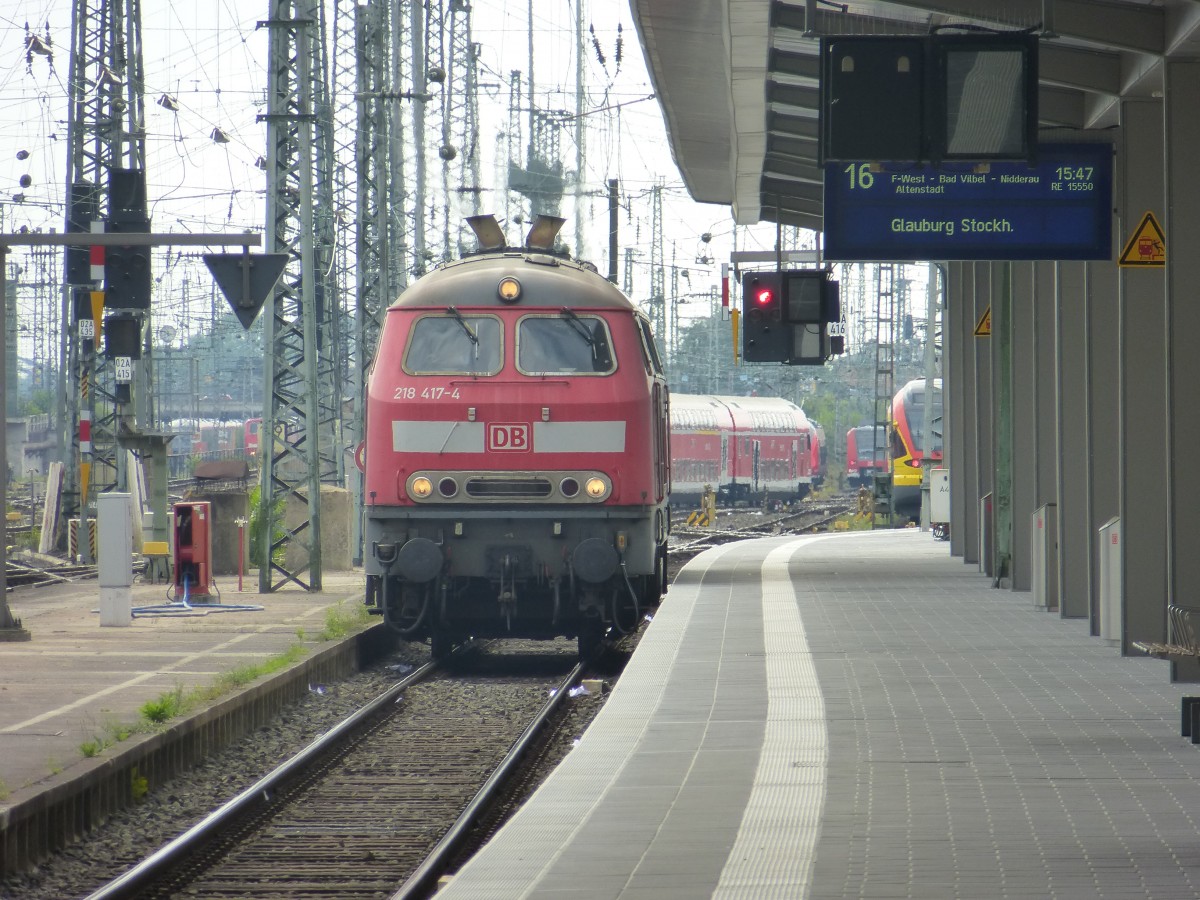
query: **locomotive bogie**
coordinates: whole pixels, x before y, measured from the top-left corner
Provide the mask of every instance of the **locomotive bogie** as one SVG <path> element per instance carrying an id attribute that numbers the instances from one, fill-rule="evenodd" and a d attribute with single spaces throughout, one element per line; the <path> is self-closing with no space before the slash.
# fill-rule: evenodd
<path id="1" fill-rule="evenodd" d="M 596 622 L 627 629 L 642 609 L 658 602 L 660 548 L 665 546 L 665 535 L 656 533 L 654 509 L 635 509 L 619 514 L 575 510 L 503 510 L 487 516 L 477 511 L 438 509 L 416 516 L 372 517 L 367 521 L 365 570 L 369 576 L 387 584 L 375 599 L 389 621 L 412 638 L 440 632 L 479 636 L 572 637 Z M 421 620 L 405 609 L 405 604 L 424 594 L 453 600 Z"/>

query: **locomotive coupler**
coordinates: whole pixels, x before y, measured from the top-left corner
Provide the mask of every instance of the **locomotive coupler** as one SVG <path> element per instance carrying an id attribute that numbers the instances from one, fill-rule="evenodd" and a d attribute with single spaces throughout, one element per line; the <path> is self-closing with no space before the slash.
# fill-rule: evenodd
<path id="1" fill-rule="evenodd" d="M 507 627 L 511 630 L 512 618 L 516 612 L 516 604 L 517 600 L 515 586 L 516 575 L 514 562 L 511 555 L 506 554 L 502 557 L 500 572 L 500 590 L 497 598 L 500 608 L 500 613 L 504 617 Z"/>

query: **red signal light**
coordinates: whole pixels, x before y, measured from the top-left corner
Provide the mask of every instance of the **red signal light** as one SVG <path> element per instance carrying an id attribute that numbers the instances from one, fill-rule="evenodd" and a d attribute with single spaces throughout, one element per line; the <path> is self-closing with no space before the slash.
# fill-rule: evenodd
<path id="1" fill-rule="evenodd" d="M 756 290 L 754 294 L 755 302 L 760 306 L 766 306 L 772 304 L 775 299 L 775 294 L 774 290 L 768 287 L 763 287 Z"/>

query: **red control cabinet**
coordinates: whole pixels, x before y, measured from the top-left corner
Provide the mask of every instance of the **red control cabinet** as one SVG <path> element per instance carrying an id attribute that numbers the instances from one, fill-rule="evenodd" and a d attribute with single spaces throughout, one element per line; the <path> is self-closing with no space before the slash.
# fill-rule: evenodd
<path id="1" fill-rule="evenodd" d="M 203 598 L 213 594 L 212 567 L 211 504 L 207 502 L 182 502 L 175 504 L 173 512 L 174 582 L 177 597 Z"/>

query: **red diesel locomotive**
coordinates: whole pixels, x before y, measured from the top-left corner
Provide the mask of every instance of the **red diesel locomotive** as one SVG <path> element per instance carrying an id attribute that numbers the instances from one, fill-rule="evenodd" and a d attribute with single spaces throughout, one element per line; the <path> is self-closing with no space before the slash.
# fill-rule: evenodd
<path id="1" fill-rule="evenodd" d="M 671 396 L 672 457 L 673 461 L 672 498 L 681 503 L 694 503 L 709 485 L 717 492 L 718 502 L 729 503 L 761 499 L 764 494 L 783 500 L 802 499 L 814 485 L 814 461 L 819 459 L 818 431 L 798 406 L 782 398 L 675 394 Z"/>
<path id="2" fill-rule="evenodd" d="M 670 471 L 667 386 L 648 319 L 593 267 L 552 249 L 562 219 L 539 216 L 522 248 L 509 248 L 493 216 L 468 219 L 480 242 L 480 250 L 434 270 L 410 286 L 387 311 L 369 378 L 364 448 L 367 599 L 391 627 L 410 639 L 430 639 L 436 656 L 463 637 L 577 638 L 581 654 L 589 653 L 609 629 L 630 630 L 665 589 Z"/>

